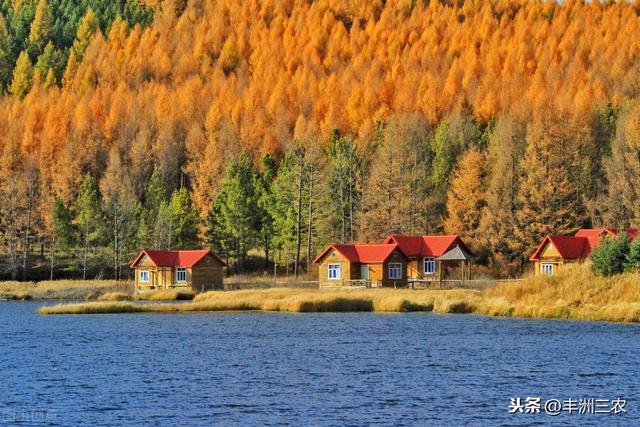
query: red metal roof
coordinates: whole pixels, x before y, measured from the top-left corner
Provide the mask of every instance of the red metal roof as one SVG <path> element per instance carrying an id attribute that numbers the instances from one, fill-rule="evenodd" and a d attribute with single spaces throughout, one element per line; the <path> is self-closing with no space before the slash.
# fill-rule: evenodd
<path id="1" fill-rule="evenodd" d="M 351 262 L 358 263 L 382 263 L 395 251 L 399 251 L 402 255 L 406 257 L 406 255 L 397 244 L 358 244 L 344 245 L 332 244 L 321 253 L 314 261 L 316 264 L 329 250 L 334 249 Z"/>
<path id="2" fill-rule="evenodd" d="M 213 257 L 225 267 L 226 263 L 209 250 L 174 250 L 176 251 L 162 250 L 144 249 L 131 264 L 131 268 L 135 268 L 140 259 L 146 254 L 154 264 L 159 267 L 192 267 L 203 259 L 208 255 Z"/>
<path id="3" fill-rule="evenodd" d="M 617 228 L 603 227 L 604 228 L 586 229 L 580 229 L 575 233 L 575 237 L 601 237 L 604 235 L 608 234 L 612 236 L 616 236 L 619 234 L 619 230 Z M 627 235 L 630 239 L 634 239 L 638 237 L 638 230 L 634 228 L 630 228 L 626 230 Z"/>
<path id="4" fill-rule="evenodd" d="M 598 228 L 594 229 L 581 229 L 576 232 L 574 236 L 554 236 L 550 235 L 545 238 L 530 258 L 530 262 L 538 260 L 541 253 L 549 242 L 553 244 L 563 259 L 567 259 L 580 260 L 588 258 L 593 250 L 601 242 L 602 238 L 608 235 L 614 237 L 618 235 L 618 230 L 615 228 Z M 638 229 L 627 229 L 627 236 L 634 240 L 638 235 Z"/>
<path id="5" fill-rule="evenodd" d="M 408 257 L 429 256 L 437 257 L 441 256 L 457 244 L 459 244 L 466 252 L 470 252 L 462 240 L 456 235 L 409 236 L 393 235 L 385 239 L 384 243 L 397 243 L 401 249 Z"/>

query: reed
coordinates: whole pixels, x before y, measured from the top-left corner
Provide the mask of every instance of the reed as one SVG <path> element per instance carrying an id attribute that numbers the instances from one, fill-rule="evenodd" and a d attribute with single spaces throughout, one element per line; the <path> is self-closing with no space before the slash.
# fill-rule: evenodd
<path id="1" fill-rule="evenodd" d="M 511 316 L 545 318 L 619 321 L 628 322 L 640 322 L 640 274 L 634 273 L 619 275 L 606 278 L 592 274 L 588 264 L 566 266 L 553 276 L 529 276 L 518 282 L 506 282 L 484 291 L 475 312 L 493 316 Z"/>
<path id="2" fill-rule="evenodd" d="M 448 290 L 346 289 L 333 289 L 329 290 L 280 288 L 232 291 L 212 291 L 197 295 L 186 295 L 194 301 L 178 304 L 140 304 L 116 301 L 43 307 L 38 313 L 45 314 L 62 314 L 134 312 L 249 311 L 253 310 L 291 312 L 404 312 L 417 311 L 443 313 L 475 313 L 492 316 L 511 316 L 545 318 L 597 320 L 628 322 L 640 322 L 640 274 L 628 274 L 606 278 L 594 276 L 587 265 L 566 266 L 554 277 L 530 276 L 521 281 L 506 282 L 482 291 L 466 289 Z M 159 291 L 139 298 L 152 301 L 180 299 L 176 291 Z"/>
<path id="3" fill-rule="evenodd" d="M 126 282 L 120 282 L 113 280 L 55 280 L 51 281 L 31 282 L 6 281 L 0 283 L 0 299 L 17 299 L 24 295 L 31 299 L 63 299 L 74 300 L 95 299 L 104 294 L 116 292 L 129 293 L 133 293 L 133 285 Z"/>
<path id="4" fill-rule="evenodd" d="M 129 294 L 122 292 L 111 292 L 99 296 L 97 299 L 99 301 L 129 301 L 133 299 L 133 296 Z"/>
<path id="5" fill-rule="evenodd" d="M 164 290 L 159 290 L 141 293 L 136 295 L 135 299 L 139 300 L 150 301 L 166 301 L 187 300 L 193 300 L 196 294 L 191 291 L 180 291 L 168 289 L 162 289 Z"/>

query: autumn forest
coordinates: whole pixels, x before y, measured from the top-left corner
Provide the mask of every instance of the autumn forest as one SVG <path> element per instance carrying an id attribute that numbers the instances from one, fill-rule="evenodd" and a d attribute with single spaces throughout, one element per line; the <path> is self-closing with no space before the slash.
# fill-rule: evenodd
<path id="1" fill-rule="evenodd" d="M 176 248 L 211 247 L 230 262 L 230 272 L 273 270 L 273 262 L 288 274 L 302 274 L 322 247 L 330 242 L 378 241 L 390 234 L 453 233 L 464 237 L 487 272 L 497 276 L 519 275 L 543 235 L 569 233 L 582 226 L 640 226 L 640 6 L 629 2 L 474 1 L 368 0 L 159 0 L 155 1 L 63 0 L 0 0 L 0 276 L 7 278 L 129 277 L 128 263 L 141 247 Z"/>

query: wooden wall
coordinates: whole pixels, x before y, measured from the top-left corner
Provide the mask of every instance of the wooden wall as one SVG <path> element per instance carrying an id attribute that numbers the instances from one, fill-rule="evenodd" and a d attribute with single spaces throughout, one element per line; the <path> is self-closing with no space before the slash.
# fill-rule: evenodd
<path id="1" fill-rule="evenodd" d="M 320 286 L 339 286 L 348 285 L 350 280 L 356 280 L 360 278 L 359 265 L 355 265 L 352 269 L 352 264 L 338 252 L 332 249 L 322 258 L 318 264 L 318 278 Z M 341 264 L 341 280 L 329 280 L 328 275 L 328 268 L 329 264 Z"/>
<path id="2" fill-rule="evenodd" d="M 222 289 L 223 281 L 223 266 L 215 260 L 211 260 L 208 264 L 204 260 L 192 268 L 187 270 L 188 277 L 192 290 L 197 292 L 218 289 Z"/>

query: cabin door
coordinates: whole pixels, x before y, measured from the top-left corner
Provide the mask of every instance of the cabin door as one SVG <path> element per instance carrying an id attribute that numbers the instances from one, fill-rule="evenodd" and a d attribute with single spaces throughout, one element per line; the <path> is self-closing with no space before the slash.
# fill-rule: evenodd
<path id="1" fill-rule="evenodd" d="M 361 267 L 361 280 L 370 280 L 370 269 L 369 264 L 362 264 Z"/>

